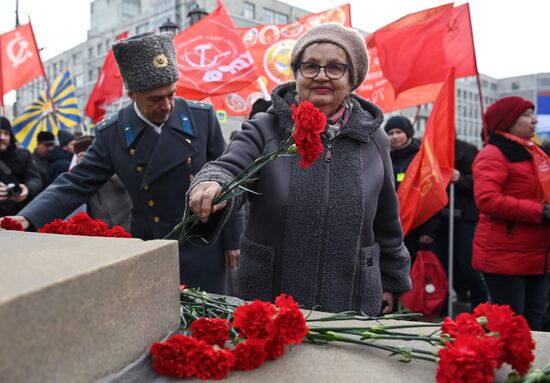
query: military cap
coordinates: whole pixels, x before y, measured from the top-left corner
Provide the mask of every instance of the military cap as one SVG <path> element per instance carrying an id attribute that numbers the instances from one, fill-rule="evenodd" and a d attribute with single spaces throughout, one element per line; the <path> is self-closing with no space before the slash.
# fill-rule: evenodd
<path id="1" fill-rule="evenodd" d="M 174 83 L 178 80 L 178 70 L 175 55 L 175 50 L 172 33 L 163 32 L 165 33 L 147 33 L 131 37 L 117 42 L 113 44 L 113 52 L 126 88 L 128 91 L 135 92 L 145 91 Z"/>

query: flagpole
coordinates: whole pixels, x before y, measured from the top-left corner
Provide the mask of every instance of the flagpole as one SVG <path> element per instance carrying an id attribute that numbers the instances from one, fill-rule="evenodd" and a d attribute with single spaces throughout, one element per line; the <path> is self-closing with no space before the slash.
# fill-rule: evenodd
<path id="1" fill-rule="evenodd" d="M 264 100 L 270 101 L 271 100 L 269 92 L 268 92 L 266 87 L 261 76 L 257 78 L 257 81 L 259 86 L 262 92 Z"/>
<path id="2" fill-rule="evenodd" d="M 44 79 L 46 83 L 46 93 L 51 102 L 54 118 L 55 121 L 59 131 L 60 125 L 58 119 L 57 113 L 57 109 L 53 98 L 51 94 L 50 83 L 48 77 L 46 73 L 42 59 L 39 56 L 39 60 L 42 70 Z M 33 29 L 32 24 L 29 17 L 29 22 L 32 35 L 36 45 L 36 40 Z M 38 50 L 38 55 L 40 56 L 40 50 Z"/>
<path id="3" fill-rule="evenodd" d="M 454 257 L 454 213 L 455 191 L 454 184 L 455 183 L 451 182 L 449 188 L 449 218 L 448 253 L 448 316 L 453 319 L 453 300 L 454 296 L 453 291 L 453 279 L 454 269 L 453 265 Z"/>
<path id="4" fill-rule="evenodd" d="M 484 112 L 484 108 L 482 88 L 478 70 L 476 50 L 475 49 L 475 43 L 473 37 L 473 30 L 470 10 L 469 3 L 466 3 L 468 8 L 468 16 L 470 24 L 470 38 L 472 43 L 474 59 L 474 62 L 476 70 L 476 80 L 478 89 L 480 104 L 480 110 L 482 117 Z M 485 124 L 482 123 L 482 126 L 484 143 L 487 143 L 488 139 L 487 134 L 487 130 Z"/>

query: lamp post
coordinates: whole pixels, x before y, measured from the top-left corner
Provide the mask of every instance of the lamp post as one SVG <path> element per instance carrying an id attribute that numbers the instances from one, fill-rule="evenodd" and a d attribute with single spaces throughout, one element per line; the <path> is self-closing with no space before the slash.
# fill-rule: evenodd
<path id="1" fill-rule="evenodd" d="M 175 37 L 179 32 L 179 26 L 168 18 L 159 28 L 160 32 L 171 32 Z"/>
<path id="2" fill-rule="evenodd" d="M 207 12 L 197 4 L 195 3 L 191 8 L 187 15 L 189 21 L 189 25 L 192 25 L 207 15 L 208 15 L 208 12 Z"/>

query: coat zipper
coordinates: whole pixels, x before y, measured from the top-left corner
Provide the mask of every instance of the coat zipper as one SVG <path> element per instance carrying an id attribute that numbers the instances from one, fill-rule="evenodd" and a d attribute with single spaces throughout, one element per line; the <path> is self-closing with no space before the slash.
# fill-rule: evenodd
<path id="1" fill-rule="evenodd" d="M 327 162 L 326 169 L 326 178 L 324 190 L 324 199 L 325 203 L 324 210 L 324 217 L 322 234 L 322 238 L 323 242 L 319 256 L 319 261 L 317 273 L 318 278 L 317 287 L 316 300 L 316 304 L 320 304 L 320 297 L 322 288 L 322 280 L 323 262 L 326 250 L 327 240 L 328 242 L 327 231 L 328 210 L 329 206 L 331 169 L 330 164 L 332 160 L 332 153 L 333 139 L 327 139 L 325 161 Z"/>

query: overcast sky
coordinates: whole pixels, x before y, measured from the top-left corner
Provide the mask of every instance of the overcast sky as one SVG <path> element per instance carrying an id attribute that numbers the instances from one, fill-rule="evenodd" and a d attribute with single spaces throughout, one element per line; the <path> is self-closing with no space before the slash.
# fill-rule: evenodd
<path id="1" fill-rule="evenodd" d="M 470 6 L 479 72 L 498 78 L 534 73 L 550 72 L 550 47 L 548 42 L 550 18 L 550 0 L 470 0 Z M 28 22 L 27 14 L 31 17 L 38 46 L 43 48 L 42 59 L 46 60 L 86 40 L 90 22 L 90 0 L 19 0 L 20 22 Z M 369 33 L 409 13 L 443 4 L 448 1 L 426 0 L 350 0 L 353 25 Z M 15 21 L 15 0 L 0 0 L 0 34 L 14 28 Z M 346 3 L 346 1 L 326 0 L 285 0 L 285 2 L 313 12 L 318 12 Z M 456 1 L 457 6 L 466 1 Z"/>

